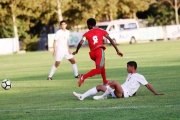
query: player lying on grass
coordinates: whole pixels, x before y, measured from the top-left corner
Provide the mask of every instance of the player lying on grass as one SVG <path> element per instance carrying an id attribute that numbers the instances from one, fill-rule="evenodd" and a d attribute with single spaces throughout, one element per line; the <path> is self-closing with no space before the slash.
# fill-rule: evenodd
<path id="1" fill-rule="evenodd" d="M 110 84 L 106 86 L 102 85 L 99 85 L 87 91 L 83 94 L 79 94 L 75 92 L 73 92 L 74 96 L 75 96 L 80 100 L 82 100 L 89 96 L 97 94 L 100 91 L 104 92 L 104 94 L 99 96 L 95 96 L 92 98 L 96 100 L 107 99 L 107 96 L 110 95 L 114 98 L 126 98 L 137 95 L 136 94 L 136 92 L 140 86 L 140 85 L 144 85 L 152 92 L 156 95 L 164 95 L 163 93 L 159 93 L 155 91 L 155 90 L 147 81 L 144 76 L 136 72 L 137 64 L 135 61 L 131 61 L 127 63 L 127 69 L 128 75 L 125 82 L 121 85 L 116 81 L 114 81 L 110 82 Z"/>

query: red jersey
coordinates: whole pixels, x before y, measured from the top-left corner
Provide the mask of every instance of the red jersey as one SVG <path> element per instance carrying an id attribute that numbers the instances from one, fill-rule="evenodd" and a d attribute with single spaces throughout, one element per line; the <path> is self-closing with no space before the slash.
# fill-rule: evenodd
<path id="1" fill-rule="evenodd" d="M 92 29 L 87 32 L 83 35 L 83 39 L 84 41 L 87 40 L 88 42 L 88 43 L 90 50 L 93 50 L 100 47 L 104 49 L 106 49 L 104 45 L 103 44 L 103 37 L 107 35 L 108 33 L 104 30 L 99 28 L 95 28 L 93 29 Z"/>

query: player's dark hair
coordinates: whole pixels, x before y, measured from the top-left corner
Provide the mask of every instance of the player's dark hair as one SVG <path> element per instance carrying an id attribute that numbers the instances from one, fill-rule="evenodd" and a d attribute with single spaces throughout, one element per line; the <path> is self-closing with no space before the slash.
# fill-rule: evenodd
<path id="1" fill-rule="evenodd" d="M 60 26 L 62 23 L 66 23 L 66 24 L 68 23 L 64 20 L 63 20 L 61 21 L 60 22 Z"/>
<path id="2" fill-rule="evenodd" d="M 130 61 L 126 64 L 128 65 L 132 67 L 133 66 L 136 70 L 137 68 L 137 63 L 134 61 Z"/>
<path id="3" fill-rule="evenodd" d="M 94 26 L 96 25 L 96 20 L 93 18 L 89 18 L 87 21 L 87 25 Z"/>

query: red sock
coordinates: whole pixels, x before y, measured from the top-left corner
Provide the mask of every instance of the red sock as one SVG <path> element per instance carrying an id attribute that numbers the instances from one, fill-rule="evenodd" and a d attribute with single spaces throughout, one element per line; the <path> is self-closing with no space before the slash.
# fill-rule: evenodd
<path id="1" fill-rule="evenodd" d="M 99 68 L 95 68 L 97 69 L 92 69 L 92 70 L 85 74 L 84 74 L 83 78 L 85 79 L 89 77 L 91 77 L 97 74 L 100 74 L 101 73 L 101 69 Z"/>
<path id="2" fill-rule="evenodd" d="M 103 80 L 103 84 L 107 84 L 108 82 L 106 78 L 106 77 L 105 64 L 104 64 L 101 70 L 101 75 Z"/>

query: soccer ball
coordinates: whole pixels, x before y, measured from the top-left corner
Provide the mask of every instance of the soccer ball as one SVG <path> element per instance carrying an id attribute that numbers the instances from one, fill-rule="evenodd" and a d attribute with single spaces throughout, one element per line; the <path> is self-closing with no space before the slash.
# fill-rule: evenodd
<path id="1" fill-rule="evenodd" d="M 8 79 L 4 79 L 1 84 L 2 88 L 6 90 L 9 90 L 11 87 L 11 81 Z"/>

